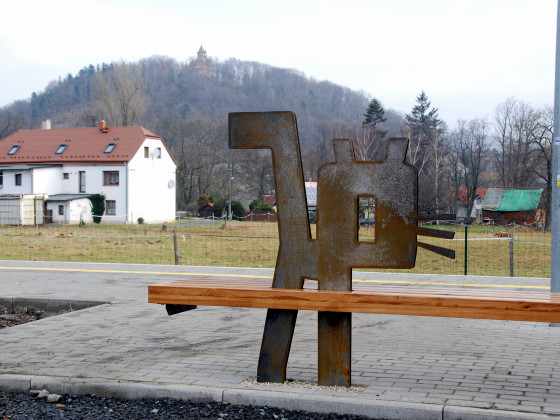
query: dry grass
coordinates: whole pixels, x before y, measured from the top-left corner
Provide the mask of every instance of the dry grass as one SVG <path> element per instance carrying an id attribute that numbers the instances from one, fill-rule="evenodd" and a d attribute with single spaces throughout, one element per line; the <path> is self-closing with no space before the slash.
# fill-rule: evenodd
<path id="1" fill-rule="evenodd" d="M 224 230 L 219 222 L 206 226 L 180 225 L 169 225 L 166 231 L 162 231 L 161 226 L 140 225 L 126 226 L 91 225 L 83 226 L 0 227 L 0 251 L 3 259 L 21 260 L 169 264 L 175 263 L 173 230 L 176 232 L 179 261 L 181 265 L 195 265 L 253 267 L 275 267 L 278 242 L 277 223 L 255 222 L 229 222 Z M 509 276 L 510 272 L 509 261 L 509 238 L 497 238 L 495 233 L 506 229 L 483 226 L 470 226 L 468 234 L 468 274 Z M 550 234 L 528 228 L 516 227 L 514 235 L 514 276 L 550 277 L 550 246 L 551 241 Z M 423 237 L 418 240 L 456 250 L 456 260 L 451 260 L 420 248 L 418 249 L 416 267 L 405 272 L 437 274 L 464 274 L 465 236 L 463 227 L 446 227 L 456 231 L 455 240 L 445 240 Z M 375 236 L 374 228 L 361 228 L 360 239 L 369 240 Z M 508 228 L 508 234 L 513 232 L 513 228 Z M 311 231 L 314 237 L 314 224 Z"/>

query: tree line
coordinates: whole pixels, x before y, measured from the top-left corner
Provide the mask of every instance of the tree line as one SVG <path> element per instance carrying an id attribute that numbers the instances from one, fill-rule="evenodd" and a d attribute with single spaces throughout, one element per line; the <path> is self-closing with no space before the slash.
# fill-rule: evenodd
<path id="1" fill-rule="evenodd" d="M 549 105 L 536 108 L 514 98 L 509 98 L 497 105 L 492 119 L 484 118 L 458 121 L 452 130 L 438 117 L 438 109 L 432 106 L 426 93 L 422 91 L 416 98 L 416 102 L 409 113 L 404 114 L 399 121 L 401 135 L 410 139 L 406 158 L 418 169 L 418 181 L 419 211 L 431 213 L 457 212 L 457 200 L 461 186 L 467 190 L 467 215 L 471 214 L 478 189 L 492 187 L 517 188 L 544 188 L 543 207 L 550 215 L 552 192 L 552 160 L 553 110 Z M 354 137 L 356 159 L 383 160 L 386 152 L 389 128 L 394 132 L 394 127 L 386 127 L 386 114 L 379 100 L 374 97 L 367 106 L 361 126 L 347 127 L 342 137 Z M 317 145 L 314 153 L 317 157 L 322 155 L 321 145 Z M 549 228 L 551 220 L 547 217 L 545 228 Z"/>
<path id="2" fill-rule="evenodd" d="M 316 181 L 318 167 L 333 160 L 331 142 L 333 138 L 348 137 L 353 139 L 356 159 L 383 161 L 389 137 L 409 137 L 408 160 L 418 169 L 419 209 L 430 213 L 456 211 L 459 187 L 465 187 L 468 192 L 468 215 L 472 207 L 477 189 L 496 186 L 522 188 L 546 185 L 545 208 L 549 211 L 552 185 L 552 108 L 545 106 L 537 109 L 512 97 L 498 104 L 493 117 L 457 121 L 452 129 L 440 118 L 425 92 L 420 92 L 408 114 L 383 108 L 382 101 L 326 81 L 316 81 L 293 69 L 281 69 L 263 64 L 232 59 L 214 62 L 212 75 L 198 73 L 191 59 L 180 63 L 170 57 L 154 56 L 135 63 L 120 62 L 86 66 L 77 73 L 49 83 L 43 92 L 34 92 L 29 99 L 20 100 L 0 109 L 0 139 L 22 128 L 39 128 L 42 118 L 50 118 L 55 128 L 87 126 L 96 126 L 102 118 L 110 125 L 142 125 L 165 139 L 177 162 L 177 209 L 196 211 L 201 195 L 213 197 L 217 201 L 232 197 L 246 205 L 275 192 L 270 154 L 266 151 L 230 150 L 227 146 L 227 112 L 291 110 L 297 114 L 302 150 L 304 178 Z"/>

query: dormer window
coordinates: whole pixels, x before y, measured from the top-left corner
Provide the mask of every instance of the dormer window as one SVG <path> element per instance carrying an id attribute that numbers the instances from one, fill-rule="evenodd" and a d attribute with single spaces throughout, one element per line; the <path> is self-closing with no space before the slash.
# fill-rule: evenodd
<path id="1" fill-rule="evenodd" d="M 64 144 L 60 144 L 60 145 L 56 151 L 55 154 L 62 154 L 66 148 L 67 147 L 67 143 L 62 143 Z"/>
<path id="2" fill-rule="evenodd" d="M 112 142 L 110 142 L 107 146 L 105 150 L 104 149 L 104 153 L 111 153 L 115 147 L 116 145 L 116 143 Z"/>
<path id="3" fill-rule="evenodd" d="M 9 149 L 8 155 L 14 155 L 20 147 L 20 145 L 19 144 L 15 144 L 15 146 L 14 144 L 10 150 Z"/>

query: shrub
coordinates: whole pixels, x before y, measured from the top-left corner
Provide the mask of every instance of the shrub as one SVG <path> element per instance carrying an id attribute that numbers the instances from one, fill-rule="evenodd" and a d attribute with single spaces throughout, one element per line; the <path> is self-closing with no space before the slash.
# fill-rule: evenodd
<path id="1" fill-rule="evenodd" d="M 92 214 L 94 223 L 100 224 L 103 213 L 105 212 L 105 196 L 102 194 L 97 194 L 88 198 L 92 204 Z"/>

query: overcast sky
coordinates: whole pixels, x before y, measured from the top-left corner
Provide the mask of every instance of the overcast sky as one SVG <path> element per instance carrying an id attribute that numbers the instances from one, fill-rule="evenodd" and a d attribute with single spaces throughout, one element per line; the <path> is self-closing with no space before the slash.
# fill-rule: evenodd
<path id="1" fill-rule="evenodd" d="M 328 80 L 378 98 L 386 108 L 408 113 L 421 90 L 425 91 L 442 118 L 452 127 L 459 118 L 492 117 L 495 106 L 511 96 L 537 107 L 553 103 L 556 20 L 556 0 L 404 0 L 322 1 L 208 0 L 90 0 L 18 0 L 3 3 L 0 30 L 0 106 L 29 97 L 33 91 L 41 92 L 50 81 L 76 73 L 86 65 L 123 60 L 131 62 L 154 55 L 170 56 L 181 62 L 195 56 L 202 44 L 210 57 L 223 61 L 230 57 L 298 70 L 317 80 Z"/>

